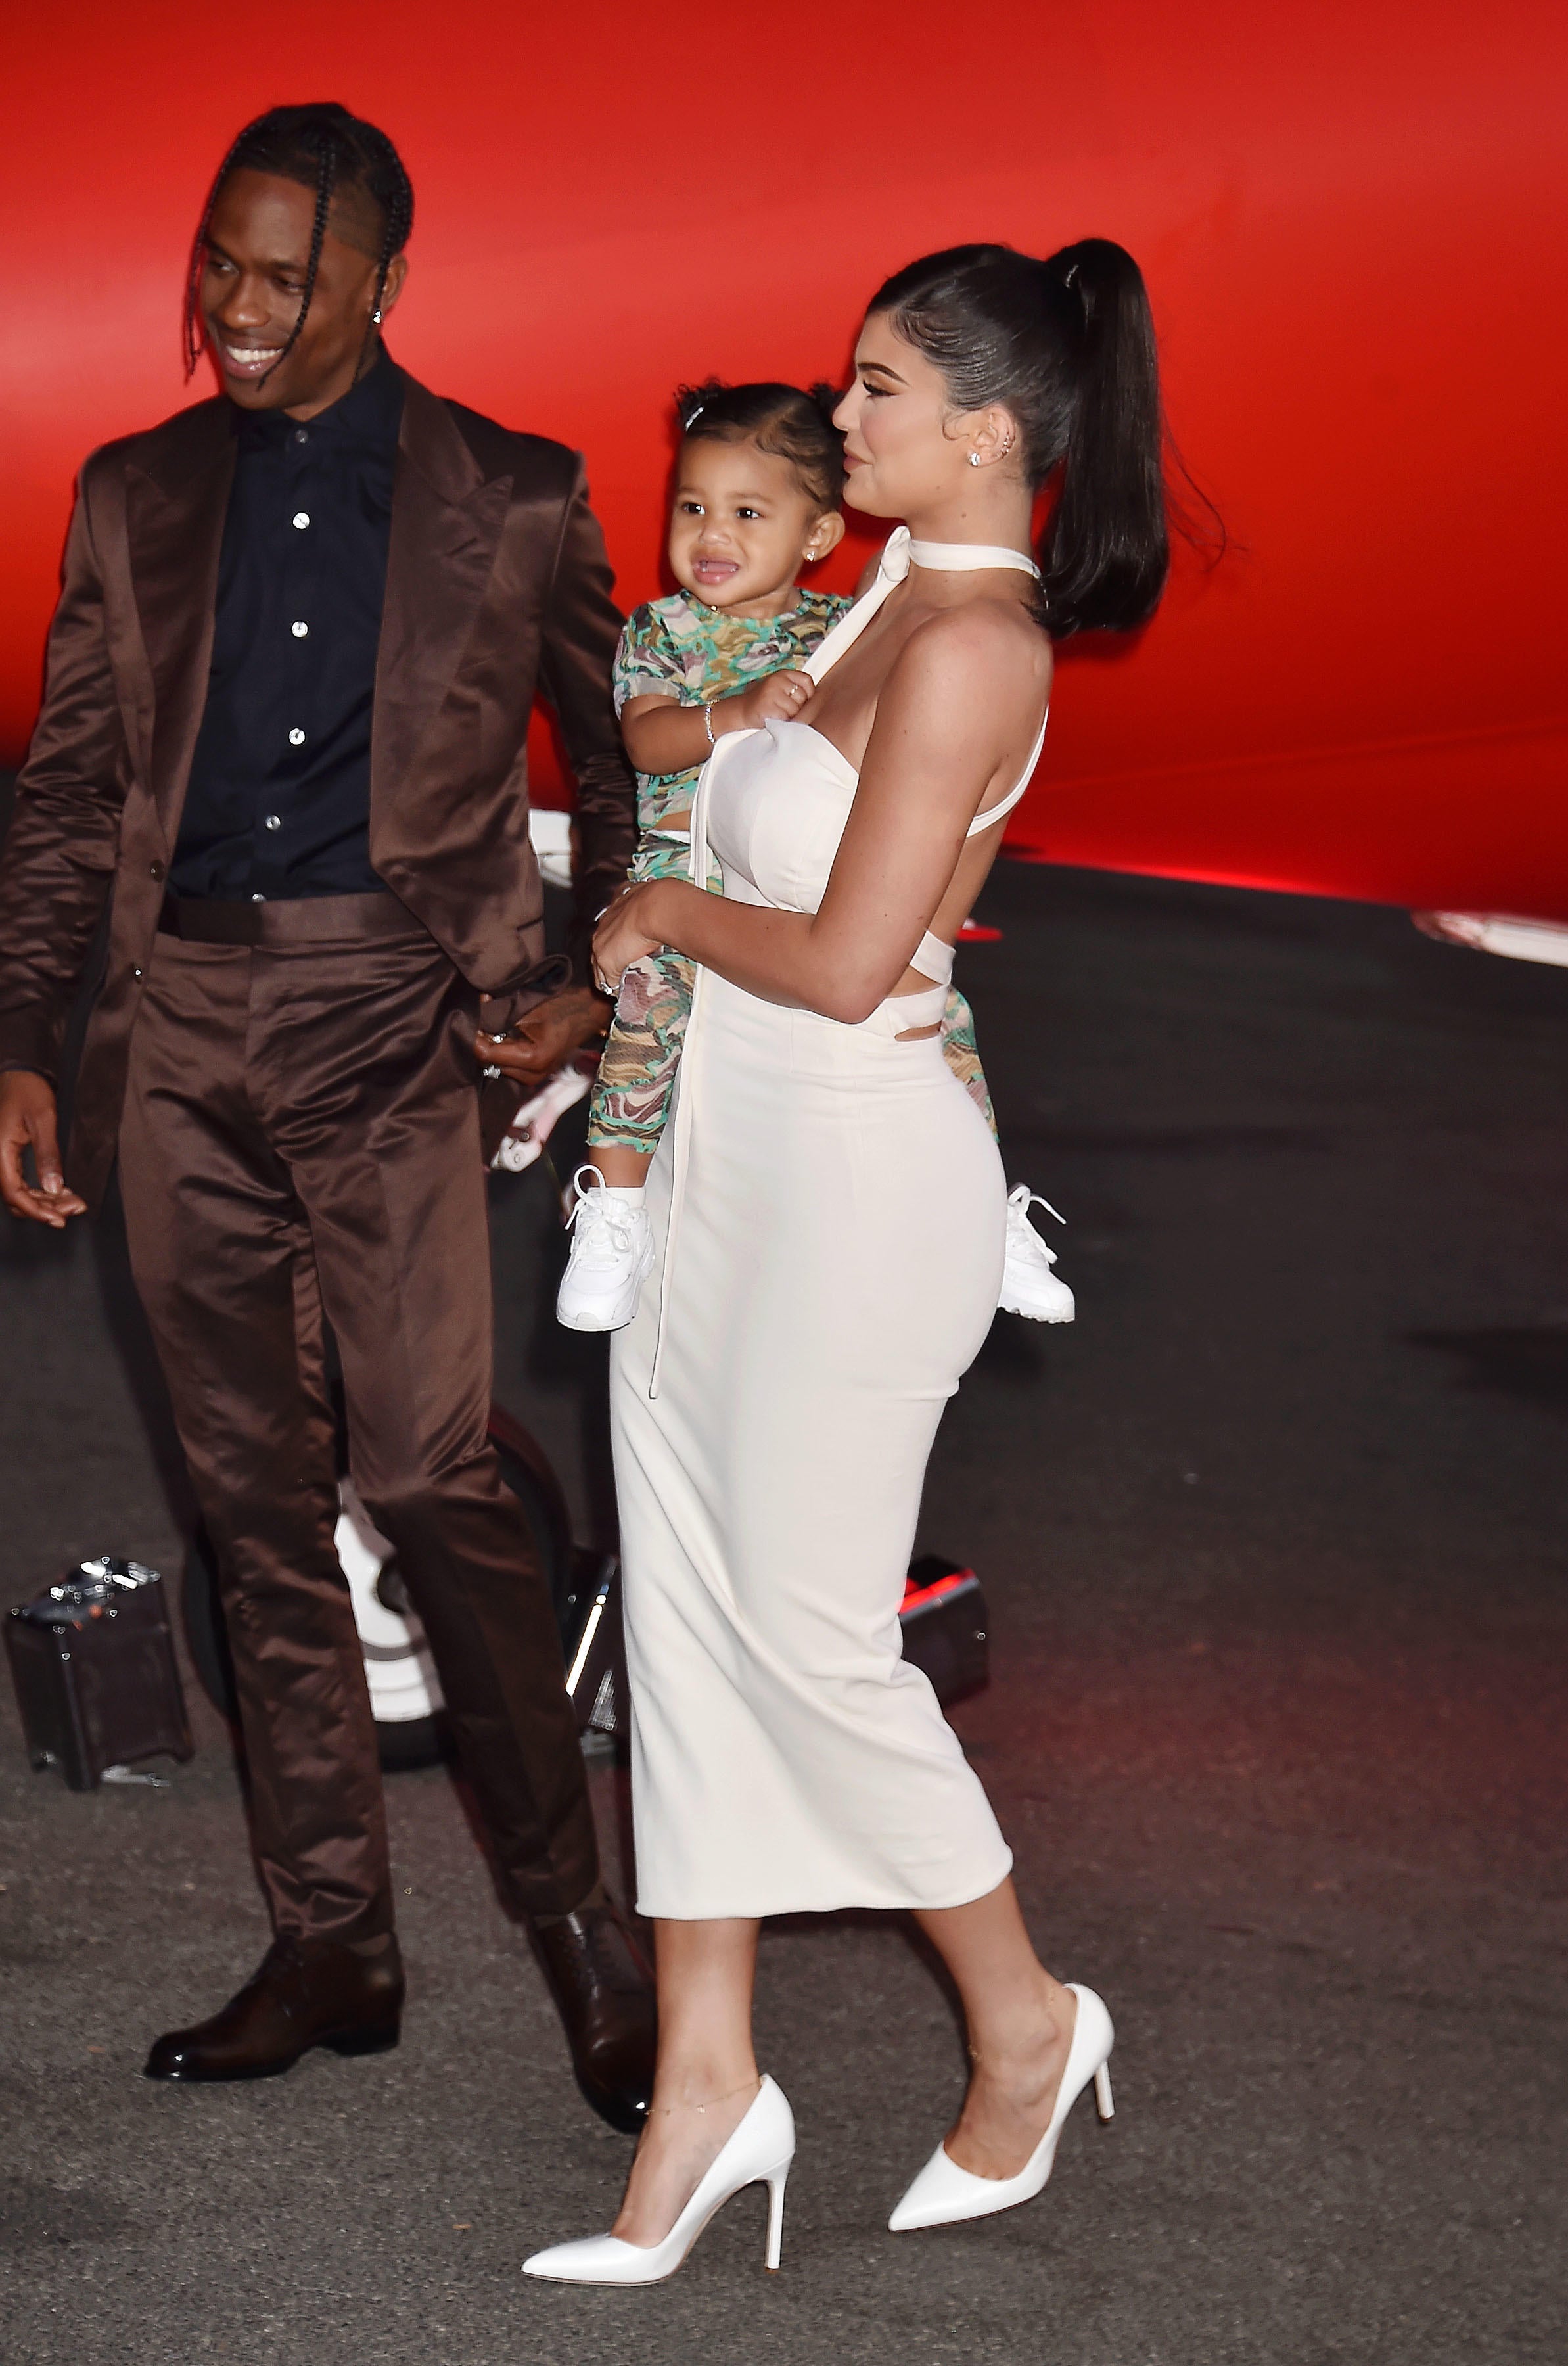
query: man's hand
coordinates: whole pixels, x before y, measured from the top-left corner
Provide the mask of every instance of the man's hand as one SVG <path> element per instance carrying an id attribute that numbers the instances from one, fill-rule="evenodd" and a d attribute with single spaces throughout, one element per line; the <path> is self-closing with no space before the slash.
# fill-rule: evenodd
<path id="1" fill-rule="evenodd" d="M 539 1086 L 583 1045 L 604 1038 L 613 1009 L 605 999 L 587 987 L 573 987 L 547 999 L 527 1011 L 506 1036 L 499 1041 L 481 1031 L 476 1033 L 475 1049 L 481 1065 L 493 1065 L 520 1085 Z"/>
<path id="2" fill-rule="evenodd" d="M 63 1230 L 67 1218 L 85 1211 L 85 1202 L 64 1187 L 58 1144 L 56 1095 L 47 1078 L 32 1071 L 0 1072 L 0 1199 L 13 1214 Z M 38 1176 L 38 1189 L 27 1184 L 22 1157 L 30 1146 Z"/>

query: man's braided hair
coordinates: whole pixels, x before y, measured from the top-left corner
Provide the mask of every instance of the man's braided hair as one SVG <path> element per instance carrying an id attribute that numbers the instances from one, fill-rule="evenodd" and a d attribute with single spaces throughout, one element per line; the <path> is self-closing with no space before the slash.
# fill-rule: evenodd
<path id="1" fill-rule="evenodd" d="M 373 311 L 378 312 L 390 265 L 407 243 L 413 220 L 413 189 L 396 148 L 386 133 L 333 101 L 274 107 L 246 125 L 231 146 L 213 180 L 193 245 L 184 308 L 184 344 L 186 377 L 193 375 L 207 343 L 199 296 L 207 242 L 214 208 L 226 180 L 236 170 L 246 169 L 294 181 L 315 191 L 315 212 L 306 279 L 299 313 L 276 370 L 300 335 L 313 296 L 321 250 L 335 194 L 341 190 L 363 195 L 379 211 L 382 224 Z"/>

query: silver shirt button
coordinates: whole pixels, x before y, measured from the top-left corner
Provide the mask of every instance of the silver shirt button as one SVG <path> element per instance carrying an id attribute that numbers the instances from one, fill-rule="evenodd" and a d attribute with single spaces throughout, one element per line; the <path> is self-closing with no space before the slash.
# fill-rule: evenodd
<path id="1" fill-rule="evenodd" d="M 298 529 L 302 530 L 309 527 L 310 521 L 309 513 L 302 510 L 295 513 L 292 521 L 293 525 Z"/>
<path id="2" fill-rule="evenodd" d="M 275 831 L 281 828 L 281 818 L 278 815 L 273 814 L 265 817 L 265 827 L 269 831 Z"/>
<path id="3" fill-rule="evenodd" d="M 295 621 L 291 627 L 293 637 L 299 638 L 305 637 L 309 631 L 308 624 L 303 621 Z"/>
<path id="4" fill-rule="evenodd" d="M 293 727 L 288 734 L 289 744 L 296 747 L 304 744 L 306 736 L 304 730 L 299 727 Z"/>

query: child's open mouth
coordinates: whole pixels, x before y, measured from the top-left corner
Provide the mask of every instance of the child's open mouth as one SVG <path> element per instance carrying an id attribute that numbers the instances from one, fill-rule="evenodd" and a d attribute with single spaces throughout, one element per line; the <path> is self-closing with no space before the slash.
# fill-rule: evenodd
<path id="1" fill-rule="evenodd" d="M 739 573 L 739 563 L 712 558 L 698 558 L 693 561 L 693 572 L 699 583 L 708 588 L 718 588 L 731 580 Z"/>

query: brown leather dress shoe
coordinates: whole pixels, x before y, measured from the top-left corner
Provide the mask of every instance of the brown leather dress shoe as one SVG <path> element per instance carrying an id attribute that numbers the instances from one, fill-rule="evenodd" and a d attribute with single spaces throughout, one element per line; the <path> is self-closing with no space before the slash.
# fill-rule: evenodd
<path id="1" fill-rule="evenodd" d="M 252 2079 L 286 2072 L 312 2046 L 324 2045 L 342 2055 L 373 2054 L 397 2045 L 405 1983 L 396 1939 L 389 1937 L 382 1949 L 367 1955 L 349 1944 L 282 1936 L 275 1941 L 253 1978 L 216 2015 L 197 2026 L 161 2036 L 152 2046 L 143 2074 L 150 2079 L 189 2082 Z"/>
<path id="2" fill-rule="evenodd" d="M 572 1914 L 533 1926 L 533 1932 L 568 2036 L 579 2085 L 587 2101 L 613 2127 L 637 2135 L 645 2122 L 652 2090 L 656 2043 L 656 2011 L 651 1973 L 632 1934 L 616 1908 L 607 1900 L 584 1906 Z"/>

